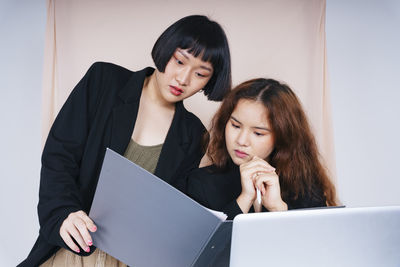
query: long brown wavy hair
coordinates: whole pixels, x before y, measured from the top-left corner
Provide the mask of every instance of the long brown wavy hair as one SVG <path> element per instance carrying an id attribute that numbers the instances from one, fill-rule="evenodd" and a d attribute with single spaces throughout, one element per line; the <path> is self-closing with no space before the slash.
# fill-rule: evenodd
<path id="1" fill-rule="evenodd" d="M 319 196 L 322 190 L 328 206 L 336 206 L 336 189 L 328 177 L 327 172 L 321 163 L 316 143 L 305 114 L 296 95 L 287 85 L 272 79 L 259 78 L 244 82 L 233 89 L 225 98 L 221 106 L 213 118 L 210 134 L 205 136 L 205 141 L 208 145 L 207 153 L 213 164 L 222 170 L 226 168 L 231 159 L 226 148 L 225 137 L 225 128 L 239 100 L 244 99 L 261 102 L 266 107 L 274 141 L 274 149 L 269 156 L 269 164 L 276 168 L 280 181 L 282 198 L 286 201 L 290 199 L 295 200 L 303 196 Z"/>

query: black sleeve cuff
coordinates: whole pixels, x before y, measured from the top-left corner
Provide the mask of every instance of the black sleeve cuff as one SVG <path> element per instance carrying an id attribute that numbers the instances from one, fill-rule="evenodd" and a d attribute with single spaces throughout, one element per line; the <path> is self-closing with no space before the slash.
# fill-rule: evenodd
<path id="1" fill-rule="evenodd" d="M 224 213 L 228 215 L 227 221 L 228 220 L 233 220 L 236 215 L 241 214 L 243 213 L 238 204 L 237 203 L 236 199 L 235 199 L 226 206 L 223 210 Z"/>

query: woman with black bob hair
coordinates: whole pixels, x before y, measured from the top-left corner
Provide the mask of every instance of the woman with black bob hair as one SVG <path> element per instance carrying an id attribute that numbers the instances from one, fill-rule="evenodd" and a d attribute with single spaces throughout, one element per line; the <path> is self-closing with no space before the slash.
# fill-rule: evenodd
<path id="1" fill-rule="evenodd" d="M 88 215 L 93 199 L 105 151 L 108 147 L 146 169 L 172 185 L 176 184 L 176 178 L 186 168 L 188 159 L 201 157 L 200 140 L 206 129 L 197 117 L 184 108 L 182 101 L 188 97 L 202 90 L 209 100 L 220 101 L 231 88 L 231 71 L 230 54 L 226 36 L 220 25 L 204 16 L 196 15 L 182 18 L 173 24 L 163 32 L 154 45 L 152 55 L 156 69 L 150 67 L 134 72 L 117 65 L 100 62 L 94 63 L 73 90 L 57 116 L 51 128 L 43 151 L 38 210 L 40 226 L 40 234 L 28 257 L 18 266 L 126 266 L 116 259 L 94 247 L 90 233 L 98 230 Z"/>
<path id="2" fill-rule="evenodd" d="M 231 72 L 230 53 L 227 39 L 223 30 L 215 21 L 209 21 L 205 16 L 195 15 L 181 19 L 172 25 L 159 37 L 154 46 L 152 52 L 152 57 L 158 70 L 164 72 L 166 66 L 177 48 L 183 49 L 187 49 L 189 53 L 196 57 L 200 56 L 202 61 L 210 62 L 213 66 L 214 74 L 203 89 L 204 94 L 211 100 L 216 101 L 221 101 L 223 97 L 231 89 Z"/>

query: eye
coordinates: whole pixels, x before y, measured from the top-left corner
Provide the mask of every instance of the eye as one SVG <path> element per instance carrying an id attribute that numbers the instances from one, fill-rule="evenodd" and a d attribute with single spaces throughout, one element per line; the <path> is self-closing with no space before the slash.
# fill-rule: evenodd
<path id="1" fill-rule="evenodd" d="M 183 61 L 182 61 L 175 56 L 174 57 L 175 62 L 179 65 L 183 65 L 184 64 Z"/>
<path id="2" fill-rule="evenodd" d="M 240 125 L 234 124 L 232 121 L 231 123 L 232 127 L 237 129 L 240 128 Z"/>
<path id="3" fill-rule="evenodd" d="M 207 77 L 207 75 L 200 73 L 197 72 L 196 75 L 199 77 L 203 78 Z"/>
<path id="4" fill-rule="evenodd" d="M 264 134 L 258 132 L 254 132 L 255 135 L 258 136 L 264 136 Z"/>

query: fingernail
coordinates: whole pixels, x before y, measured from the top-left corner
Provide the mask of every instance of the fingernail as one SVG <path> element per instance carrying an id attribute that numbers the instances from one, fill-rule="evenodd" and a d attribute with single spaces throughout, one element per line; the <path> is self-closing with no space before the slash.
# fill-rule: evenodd
<path id="1" fill-rule="evenodd" d="M 93 242 L 92 244 L 92 241 L 89 240 L 88 243 L 89 246 L 92 246 Z"/>
<path id="2" fill-rule="evenodd" d="M 78 249 L 74 250 L 78 253 L 80 253 L 80 249 Z"/>
<path id="3" fill-rule="evenodd" d="M 98 230 L 97 229 L 97 227 L 95 226 L 91 229 L 94 231 Z"/>
<path id="4" fill-rule="evenodd" d="M 85 247 L 85 252 L 90 252 L 90 248 L 88 246 L 86 249 Z"/>

